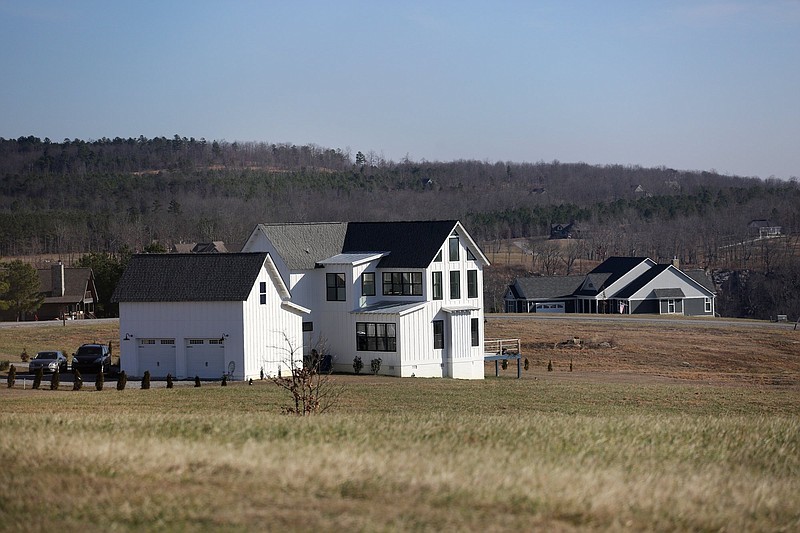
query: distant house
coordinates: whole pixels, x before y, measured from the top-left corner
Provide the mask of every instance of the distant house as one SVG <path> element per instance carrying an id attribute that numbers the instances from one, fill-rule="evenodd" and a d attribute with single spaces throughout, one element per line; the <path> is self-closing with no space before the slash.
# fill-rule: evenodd
<path id="1" fill-rule="evenodd" d="M 213 242 L 197 243 L 174 243 L 170 251 L 172 253 L 229 253 L 223 241 L 211 241 Z"/>
<path id="2" fill-rule="evenodd" d="M 545 278 L 520 278 L 507 289 L 505 299 L 506 312 L 562 312 L 636 314 L 676 314 L 696 316 L 714 316 L 716 294 L 712 283 L 705 271 L 682 272 L 676 264 L 658 264 L 646 257 L 611 257 L 599 265 L 585 276 L 576 276 Z"/>
<path id="3" fill-rule="evenodd" d="M 302 360 L 302 322 L 308 310 L 291 302 L 290 294 L 268 253 L 198 254 L 142 254 L 134 255 L 119 282 L 111 301 L 119 302 L 121 369 L 131 376 L 142 376 L 148 369 L 152 376 L 186 378 L 194 377 L 219 379 L 226 373 L 236 379 L 258 378 L 262 370 L 270 375 L 289 370 L 290 352 L 294 347 L 296 360 Z"/>
<path id="4" fill-rule="evenodd" d="M 765 219 L 757 219 L 751 221 L 748 225 L 748 230 L 750 234 L 759 238 L 768 238 L 782 235 L 782 226 L 776 225 Z"/>
<path id="5" fill-rule="evenodd" d="M 42 294 L 45 298 L 43 304 L 33 315 L 29 315 L 28 319 L 35 318 L 39 320 L 62 319 L 83 319 L 94 318 L 95 305 L 98 299 L 92 268 L 66 268 L 60 260 L 49 268 L 37 269 Z"/>
<path id="6" fill-rule="evenodd" d="M 577 228 L 574 221 L 569 223 L 561 223 L 551 224 L 550 230 L 550 234 L 549 239 L 570 239 L 576 237 Z"/>

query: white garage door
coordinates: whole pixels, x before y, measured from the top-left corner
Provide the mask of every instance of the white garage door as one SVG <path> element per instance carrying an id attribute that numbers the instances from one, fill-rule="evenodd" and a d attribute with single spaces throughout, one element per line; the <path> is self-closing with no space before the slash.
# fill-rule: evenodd
<path id="1" fill-rule="evenodd" d="M 140 339 L 139 345 L 138 362 L 138 372 L 139 376 L 143 375 L 145 371 L 150 371 L 151 377 L 166 377 L 167 374 L 176 375 L 176 350 L 175 339 Z"/>
<path id="2" fill-rule="evenodd" d="M 202 378 L 221 379 L 225 371 L 224 358 L 224 344 L 218 339 L 188 339 L 186 349 L 187 375 L 190 379 L 196 376 Z"/>

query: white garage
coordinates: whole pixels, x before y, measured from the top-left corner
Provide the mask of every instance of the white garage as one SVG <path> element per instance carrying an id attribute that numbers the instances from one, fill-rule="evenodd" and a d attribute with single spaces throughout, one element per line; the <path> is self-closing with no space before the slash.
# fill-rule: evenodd
<path id="1" fill-rule="evenodd" d="M 138 359 L 139 375 L 149 370 L 152 377 L 165 377 L 170 373 L 174 378 L 176 375 L 176 348 L 175 339 L 139 339 L 138 348 Z"/>
<path id="2" fill-rule="evenodd" d="M 220 379 L 225 371 L 225 347 L 221 339 L 188 339 L 186 345 L 186 360 L 187 376 L 191 378 L 195 376 L 202 378 Z"/>

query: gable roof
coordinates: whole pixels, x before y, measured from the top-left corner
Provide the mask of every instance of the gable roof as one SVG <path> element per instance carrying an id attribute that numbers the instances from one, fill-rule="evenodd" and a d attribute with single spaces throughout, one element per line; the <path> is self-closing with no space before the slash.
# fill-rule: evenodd
<path id="1" fill-rule="evenodd" d="M 634 294 L 649 283 L 659 275 L 672 266 L 668 264 L 659 264 L 652 267 L 630 283 L 617 293 L 611 296 L 615 298 L 628 298 Z"/>
<path id="2" fill-rule="evenodd" d="M 112 297 L 112 302 L 174 302 L 197 301 L 244 301 L 248 298 L 259 272 L 269 256 L 266 252 L 253 253 L 209 254 L 140 254 L 134 255 L 120 280 Z"/>
<path id="3" fill-rule="evenodd" d="M 454 220 L 438 221 L 356 222 L 297 223 L 281 224 L 259 224 L 256 230 L 264 233 L 288 268 L 295 270 L 313 269 L 317 265 L 341 260 L 342 253 L 350 256 L 384 254 L 378 264 L 379 268 L 423 268 L 428 266 L 454 230 L 466 240 L 465 244 L 483 263 L 488 264 L 488 260 L 460 223 Z"/>
<path id="4" fill-rule="evenodd" d="M 532 277 L 518 278 L 515 284 L 511 286 L 512 293 L 519 298 L 528 300 L 537 299 L 551 299 L 571 296 L 580 286 L 585 278 L 583 275 L 572 275 L 568 276 Z"/>
<path id="5" fill-rule="evenodd" d="M 93 282 L 93 274 L 91 268 L 80 268 L 64 267 L 64 296 L 53 296 L 53 277 L 52 268 L 37 269 L 37 273 L 40 281 L 40 291 L 45 297 L 45 303 L 75 303 L 85 300 L 87 290 L 92 293 L 92 297 L 95 297 L 96 293 Z"/>
<path id="6" fill-rule="evenodd" d="M 704 287 L 706 289 L 713 293 L 716 293 L 716 288 L 713 281 L 707 272 L 703 269 L 691 269 L 689 270 L 683 270 L 682 272 Z"/>
<path id="7" fill-rule="evenodd" d="M 295 270 L 313 269 L 317 262 L 341 253 L 347 227 L 347 223 L 339 222 L 321 223 L 259 224 L 256 229 L 262 231 L 272 244 L 288 268 Z"/>
<path id="8" fill-rule="evenodd" d="M 374 251 L 389 252 L 377 265 L 382 268 L 394 268 L 398 267 L 419 268 L 427 267 L 432 261 L 457 224 L 455 220 L 442 221 L 378 222 L 353 222 L 348 224 L 346 235 L 343 245 L 342 252 L 346 253 Z"/>

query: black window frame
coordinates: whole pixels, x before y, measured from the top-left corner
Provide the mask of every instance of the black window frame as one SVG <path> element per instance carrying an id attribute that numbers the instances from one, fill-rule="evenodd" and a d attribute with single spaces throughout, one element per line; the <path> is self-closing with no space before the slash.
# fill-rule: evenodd
<path id="1" fill-rule="evenodd" d="M 396 352 L 397 327 L 395 323 L 367 322 L 356 322 L 356 351 L 383 352 Z"/>
<path id="2" fill-rule="evenodd" d="M 444 320 L 433 320 L 433 349 L 444 349 Z"/>
<path id="3" fill-rule="evenodd" d="M 450 272 L 450 299 L 456 300 L 461 298 L 460 285 L 460 271 L 454 270 Z"/>
<path id="4" fill-rule="evenodd" d="M 260 282 L 259 285 L 259 300 L 261 305 L 265 305 L 267 302 L 267 289 L 266 287 L 267 283 L 265 282 Z"/>
<path id="5" fill-rule="evenodd" d="M 312 332 L 313 330 L 313 322 L 309 321 L 307 322 L 302 322 L 302 331 L 305 332 Z"/>
<path id="6" fill-rule="evenodd" d="M 361 292 L 362 296 L 376 296 L 375 276 L 375 272 L 364 272 L 361 276 Z M 367 287 L 371 285 L 371 292 L 368 292 Z M 367 282 L 367 277 L 371 277 L 371 282 Z"/>
<path id="7" fill-rule="evenodd" d="M 346 301 L 346 273 L 326 273 L 326 301 Z"/>
<path id="8" fill-rule="evenodd" d="M 460 261 L 460 247 L 459 238 L 456 236 L 451 236 L 448 241 L 448 255 L 449 261 Z"/>
<path id="9" fill-rule="evenodd" d="M 480 346 L 479 318 L 471 318 L 471 346 L 475 347 Z"/>
<path id="10" fill-rule="evenodd" d="M 474 269 L 469 269 L 471 270 L 467 270 L 467 298 L 478 298 L 478 277 L 477 273 L 478 271 Z"/>
<path id="11" fill-rule="evenodd" d="M 422 272 L 410 272 L 382 272 L 382 294 L 385 296 L 422 296 L 423 292 L 422 281 Z"/>
<path id="12" fill-rule="evenodd" d="M 443 276 L 441 271 L 432 271 L 432 300 L 443 300 Z"/>

